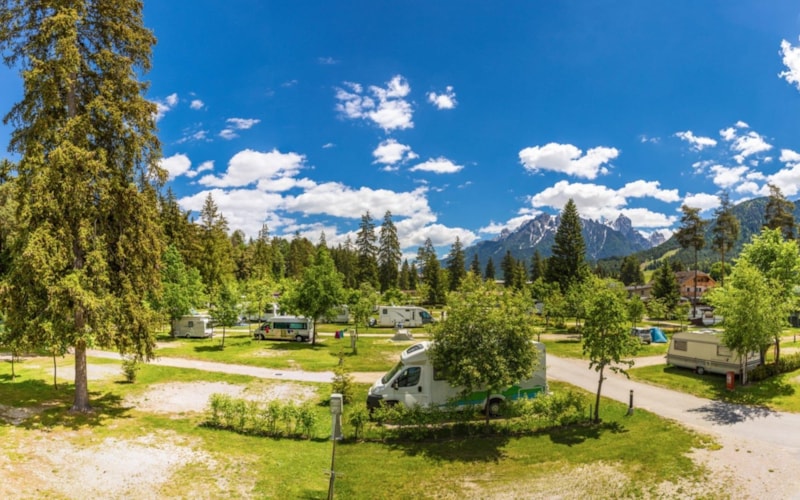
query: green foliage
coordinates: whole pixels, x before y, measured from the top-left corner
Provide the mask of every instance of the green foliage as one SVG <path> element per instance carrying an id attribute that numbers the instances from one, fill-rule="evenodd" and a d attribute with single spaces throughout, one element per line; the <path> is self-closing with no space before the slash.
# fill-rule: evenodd
<path id="1" fill-rule="evenodd" d="M 309 439 L 318 437 L 319 417 L 312 404 L 306 403 L 299 406 L 292 402 L 285 403 L 273 400 L 268 402 L 248 401 L 244 399 L 234 398 L 229 395 L 215 393 L 210 396 L 206 414 L 205 425 L 214 428 L 231 430 L 240 434 L 275 437 L 289 437 Z"/>
<path id="2" fill-rule="evenodd" d="M 125 376 L 126 382 L 131 383 L 135 383 L 138 373 L 141 368 L 140 361 L 136 356 L 131 356 L 129 355 L 124 357 L 122 363 L 122 367 L 123 375 Z"/>
<path id="3" fill-rule="evenodd" d="M 354 378 L 346 368 L 344 361 L 344 355 L 341 350 L 339 353 L 339 362 L 334 369 L 334 376 L 332 380 L 332 393 L 336 394 L 337 393 L 342 395 L 343 402 L 346 404 L 352 403 L 355 389 L 354 386 Z"/>
<path id="4" fill-rule="evenodd" d="M 210 313 L 216 325 L 221 326 L 223 330 L 222 346 L 224 347 L 226 329 L 235 325 L 239 322 L 240 312 L 239 304 L 240 302 L 240 296 L 236 282 L 231 280 L 222 284 L 215 295 L 214 302 L 212 305 Z"/>
<path id="5" fill-rule="evenodd" d="M 447 259 L 447 268 L 449 275 L 449 290 L 452 291 L 457 290 L 466 275 L 466 263 L 464 251 L 458 235 L 452 246 Z"/>
<path id="6" fill-rule="evenodd" d="M 765 227 L 774 230 L 778 230 L 783 237 L 788 240 L 793 240 L 795 237 L 795 231 L 796 225 L 793 212 L 795 207 L 793 203 L 787 200 L 782 193 L 779 187 L 771 183 L 767 185 L 771 191 L 765 209 Z"/>
<path id="7" fill-rule="evenodd" d="M 398 286 L 399 270 L 402 254 L 396 227 L 393 222 L 391 212 L 387 210 L 380 231 L 379 244 L 377 254 L 378 272 L 381 292 Z"/>
<path id="8" fill-rule="evenodd" d="M 672 313 L 679 302 L 681 297 L 678 283 L 676 277 L 667 260 L 665 259 L 662 264 L 656 271 L 653 277 L 652 297 L 660 301 L 664 308 L 664 314 L 652 316 L 658 318 L 663 318 Z"/>
<path id="9" fill-rule="evenodd" d="M 727 192 L 724 192 L 720 197 L 721 204 L 715 212 L 715 219 L 712 231 L 713 236 L 712 241 L 712 247 L 720 252 L 721 266 L 719 276 L 714 278 L 719 280 L 721 284 L 724 284 L 724 277 L 727 273 L 727 268 L 725 264 L 725 259 L 726 253 L 732 250 L 739 236 L 740 230 L 740 224 L 738 219 L 735 215 Z"/>
<path id="10" fill-rule="evenodd" d="M 369 283 L 374 287 L 380 289 L 378 273 L 378 264 L 377 257 L 378 249 L 376 243 L 375 226 L 368 210 L 362 217 L 357 234 L 355 243 L 357 256 L 356 271 L 356 283 Z"/>
<path id="11" fill-rule="evenodd" d="M 181 255 L 176 246 L 170 244 L 162 258 L 161 278 L 163 294 L 153 301 L 155 309 L 166 315 L 170 322 L 179 319 L 204 302 L 205 296 L 202 280 L 198 270 L 185 266 Z"/>
<path id="12" fill-rule="evenodd" d="M 603 372 L 606 367 L 615 372 L 627 374 L 623 366 L 632 366 L 633 362 L 625 359 L 635 354 L 639 347 L 639 341 L 628 332 L 627 313 L 623 299 L 618 291 L 610 288 L 603 283 L 597 283 L 591 297 L 583 333 L 583 351 L 590 361 L 590 368 L 594 368 L 599 373 L 598 387 L 596 395 L 594 420 L 599 422 L 599 408 L 602 385 L 604 378 Z"/>
<path id="13" fill-rule="evenodd" d="M 480 390 L 496 390 L 532 376 L 538 364 L 538 351 L 532 342 L 533 328 L 530 315 L 534 305 L 526 295 L 506 289 L 497 289 L 492 282 L 485 282 L 468 274 L 459 293 L 451 295 L 448 313 L 445 320 L 435 325 L 433 332 L 434 345 L 430 355 L 434 366 L 445 368 L 444 373 L 446 378 L 452 385 L 462 387 L 465 394 Z"/>
<path id="14" fill-rule="evenodd" d="M 749 372 L 749 376 L 750 380 L 755 382 L 764 380 L 770 377 L 784 373 L 788 373 L 800 369 L 800 353 L 793 353 L 791 354 L 782 356 L 781 358 L 774 363 L 759 365 Z"/>
<path id="15" fill-rule="evenodd" d="M 588 267 L 585 261 L 586 248 L 582 233 L 582 228 L 577 208 L 573 200 L 569 199 L 561 213 L 559 226 L 555 235 L 555 241 L 552 247 L 552 254 L 547 263 L 547 281 L 558 283 L 563 293 L 566 291 L 570 283 L 583 281 L 588 274 Z"/>

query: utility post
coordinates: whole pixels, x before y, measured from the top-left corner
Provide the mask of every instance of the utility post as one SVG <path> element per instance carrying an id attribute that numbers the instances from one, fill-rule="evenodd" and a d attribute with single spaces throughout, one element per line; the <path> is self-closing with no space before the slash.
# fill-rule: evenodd
<path id="1" fill-rule="evenodd" d="M 331 395 L 330 407 L 332 418 L 332 431 L 331 438 L 333 443 L 332 450 L 331 464 L 329 474 L 330 474 L 328 496 L 328 500 L 333 500 L 334 496 L 335 468 L 334 469 L 335 462 L 336 442 L 342 439 L 342 428 L 341 419 L 343 411 L 343 395 L 336 393 Z"/>

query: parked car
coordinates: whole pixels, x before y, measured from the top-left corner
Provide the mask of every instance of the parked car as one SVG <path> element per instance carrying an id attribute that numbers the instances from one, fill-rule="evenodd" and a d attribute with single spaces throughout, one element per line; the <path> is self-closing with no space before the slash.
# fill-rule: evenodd
<path id="1" fill-rule="evenodd" d="M 650 328 L 638 327 L 633 327 L 631 331 L 632 335 L 639 338 L 639 339 L 642 344 L 651 344 L 653 339 L 652 340 L 651 330 Z"/>

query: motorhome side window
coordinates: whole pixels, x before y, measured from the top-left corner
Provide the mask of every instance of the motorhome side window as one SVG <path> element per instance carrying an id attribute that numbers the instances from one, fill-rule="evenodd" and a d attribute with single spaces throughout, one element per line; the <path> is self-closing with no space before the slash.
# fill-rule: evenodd
<path id="1" fill-rule="evenodd" d="M 419 383 L 421 372 L 421 367 L 409 367 L 404 371 L 398 379 L 398 387 L 410 387 L 417 386 Z"/>
<path id="2" fill-rule="evenodd" d="M 674 344 L 674 349 L 677 351 L 687 351 L 687 341 L 683 340 L 673 340 Z"/>
<path id="3" fill-rule="evenodd" d="M 719 345 L 721 346 L 717 346 L 717 355 L 720 356 L 724 356 L 726 357 L 731 356 L 731 352 L 729 348 L 726 346 Z"/>
<path id="4" fill-rule="evenodd" d="M 193 321 L 188 321 L 188 325 L 186 325 L 190 328 L 194 327 L 193 326 Z"/>

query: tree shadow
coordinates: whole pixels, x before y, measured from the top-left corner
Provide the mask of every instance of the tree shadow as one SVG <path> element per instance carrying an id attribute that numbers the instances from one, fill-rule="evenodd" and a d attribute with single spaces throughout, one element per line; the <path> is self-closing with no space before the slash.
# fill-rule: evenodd
<path id="1" fill-rule="evenodd" d="M 400 451 L 411 457 L 421 456 L 439 462 L 490 463 L 496 463 L 506 456 L 503 448 L 509 443 L 509 437 L 496 435 L 484 436 L 478 435 L 470 438 L 461 437 L 449 439 L 440 439 L 428 441 L 392 441 L 386 444 L 391 450 Z"/>
<path id="2" fill-rule="evenodd" d="M 712 401 L 702 406 L 689 410 L 690 412 L 702 414 L 704 419 L 716 424 L 723 425 L 731 425 L 745 421 L 765 418 L 771 415 L 775 415 L 777 413 L 765 406 L 751 406 L 720 401 Z"/>
<path id="3" fill-rule="evenodd" d="M 91 427 L 102 425 L 106 419 L 126 418 L 130 408 L 125 406 L 121 397 L 111 393 L 90 392 L 91 413 L 74 413 L 69 411 L 74 399 L 74 384 L 63 383 L 56 388 L 42 380 L 25 380 L 17 383 L 5 384 L 0 388 L 0 400 L 15 404 L 10 407 L 19 418 L 15 419 L 0 418 L 0 426 L 17 426 L 30 430 L 61 426 L 75 430 L 85 427 Z"/>
<path id="4" fill-rule="evenodd" d="M 553 428 L 542 431 L 541 433 L 547 435 L 553 443 L 569 446 L 569 447 L 581 444 L 588 440 L 600 440 L 604 434 L 618 434 L 630 432 L 618 422 L 602 422 L 598 424 L 578 424 L 569 426 Z"/>
<path id="5" fill-rule="evenodd" d="M 219 352 L 224 351 L 224 346 L 216 344 L 218 345 L 215 345 L 196 346 L 193 348 L 195 352 L 199 353 L 212 352 Z"/>

